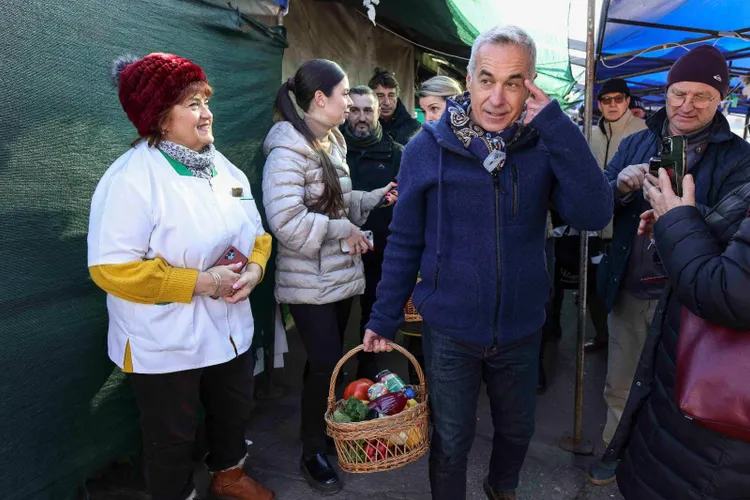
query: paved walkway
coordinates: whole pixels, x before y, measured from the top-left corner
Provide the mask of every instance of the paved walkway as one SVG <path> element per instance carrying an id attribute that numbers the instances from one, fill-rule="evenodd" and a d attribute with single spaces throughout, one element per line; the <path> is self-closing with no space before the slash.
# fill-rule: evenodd
<path id="1" fill-rule="evenodd" d="M 575 366 L 574 339 L 576 324 L 576 312 L 570 294 L 566 299 L 563 314 L 563 329 L 566 337 L 560 343 L 548 347 L 547 361 L 550 386 L 547 393 L 538 398 L 537 427 L 522 473 L 518 497 L 523 500 L 622 500 L 615 485 L 596 487 L 585 481 L 585 469 L 593 457 L 577 457 L 560 449 L 557 443 L 563 434 L 572 430 L 572 412 Z M 258 402 L 252 423 L 248 431 L 251 474 L 275 491 L 278 500 L 304 500 L 324 498 L 312 492 L 298 473 L 299 445 L 299 395 L 305 356 L 295 331 L 289 333 L 290 353 L 286 358 L 286 368 L 274 372 L 286 395 L 278 400 Z M 335 498 L 342 500 L 430 500 L 426 456 L 417 462 L 392 472 L 362 475 L 344 474 L 345 488 Z M 586 379 L 584 401 L 584 435 L 597 444 L 597 453 L 602 451 L 601 435 L 605 414 L 605 406 L 601 395 L 606 367 L 606 355 L 599 353 L 588 357 L 586 364 Z M 483 390 L 478 409 L 476 439 L 469 459 L 468 500 L 486 500 L 481 487 L 491 450 L 492 430 L 488 401 Z M 406 375 L 405 360 L 399 353 L 383 354 L 379 364 Z M 91 488 L 91 499 L 140 498 L 136 491 L 102 494 Z M 357 345 L 356 328 L 359 319 L 356 303 L 347 334 L 347 348 Z M 207 474 L 198 466 L 198 484 L 201 489 L 207 486 Z M 345 375 L 352 379 L 355 367 L 353 362 L 345 366 Z"/>

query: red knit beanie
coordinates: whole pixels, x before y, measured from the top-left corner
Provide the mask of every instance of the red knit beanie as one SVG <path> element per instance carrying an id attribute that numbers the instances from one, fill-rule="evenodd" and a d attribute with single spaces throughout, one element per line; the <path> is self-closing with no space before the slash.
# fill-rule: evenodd
<path id="1" fill-rule="evenodd" d="M 159 53 L 152 53 L 140 59 L 130 56 L 121 56 L 112 63 L 112 75 L 119 90 L 119 98 L 124 111 L 142 137 L 157 131 L 159 113 L 172 106 L 185 87 L 195 81 L 208 82 L 203 69 L 191 61 L 171 54 Z"/>
<path id="2" fill-rule="evenodd" d="M 700 45 L 678 58 L 672 66 L 667 77 L 667 88 L 676 82 L 697 82 L 706 84 L 713 87 L 720 92 L 722 98 L 726 97 L 730 83 L 730 79 L 727 61 L 719 50 L 711 45 Z"/>

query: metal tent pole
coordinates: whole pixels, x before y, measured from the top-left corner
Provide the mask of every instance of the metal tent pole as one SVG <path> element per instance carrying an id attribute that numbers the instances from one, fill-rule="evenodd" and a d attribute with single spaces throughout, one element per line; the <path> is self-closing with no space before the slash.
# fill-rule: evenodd
<path id="1" fill-rule="evenodd" d="M 575 454 L 589 455 L 593 453 L 593 445 L 591 441 L 583 441 L 583 396 L 584 374 L 584 348 L 587 313 L 587 301 L 588 239 L 588 231 L 582 231 L 580 236 L 579 301 L 576 350 L 576 375 L 574 409 L 574 427 L 573 434 L 564 436 L 560 442 L 560 447 Z M 594 41 L 595 31 L 595 0 L 588 0 L 588 13 L 586 55 L 586 77 L 584 110 L 584 132 L 586 139 L 590 143 L 592 127 L 595 59 L 594 54 L 595 45 Z M 605 27 L 604 23 L 600 28 L 603 32 Z"/>

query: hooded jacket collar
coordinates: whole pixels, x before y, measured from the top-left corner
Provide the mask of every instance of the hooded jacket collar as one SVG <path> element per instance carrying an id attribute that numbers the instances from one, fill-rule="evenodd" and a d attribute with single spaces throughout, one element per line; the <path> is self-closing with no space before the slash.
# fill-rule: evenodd
<path id="1" fill-rule="evenodd" d="M 603 116 L 599 119 L 599 127 L 606 137 L 612 137 L 623 134 L 630 124 L 633 119 L 635 118 L 630 109 L 627 109 L 620 119 L 612 122 L 607 121 Z"/>
<path id="2" fill-rule="evenodd" d="M 380 119 L 380 121 L 383 127 L 386 131 L 395 128 L 397 128 L 404 123 L 408 121 L 412 120 L 412 118 L 408 111 L 407 111 L 400 98 L 398 98 L 396 108 L 393 115 L 391 119 L 387 120 Z"/>
<path id="3" fill-rule="evenodd" d="M 449 114 L 445 111 L 439 121 L 431 122 L 425 122 L 422 126 L 425 131 L 433 136 L 437 142 L 442 148 L 471 159 L 477 159 L 463 144 L 453 131 L 451 126 Z M 512 142 L 507 145 L 507 153 L 522 147 L 538 138 L 538 132 L 527 125 L 517 138 Z"/>

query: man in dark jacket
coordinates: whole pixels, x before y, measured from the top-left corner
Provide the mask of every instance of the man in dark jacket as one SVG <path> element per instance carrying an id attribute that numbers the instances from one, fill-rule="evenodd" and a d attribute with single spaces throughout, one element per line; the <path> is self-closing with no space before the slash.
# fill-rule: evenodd
<path id="1" fill-rule="evenodd" d="M 400 165 L 403 147 L 383 132 L 379 119 L 379 103 L 374 91 L 367 86 L 362 85 L 350 88 L 350 97 L 353 103 L 350 109 L 348 121 L 340 127 L 347 143 L 347 160 L 354 190 L 371 191 L 392 182 L 397 176 Z M 374 239 L 374 250 L 362 255 L 365 273 L 366 285 L 364 294 L 360 296 L 361 314 L 361 335 L 364 335 L 364 328 L 368 321 L 375 299 L 376 288 L 381 278 L 383 258 L 388 230 L 393 214 L 393 206 L 387 206 L 372 211 L 362 229 L 372 231 Z M 378 372 L 374 353 L 359 352 L 357 378 L 374 379 Z"/>
<path id="2" fill-rule="evenodd" d="M 380 107 L 380 122 L 385 132 L 396 142 L 405 146 L 411 138 L 420 130 L 421 126 L 419 122 L 410 115 L 400 98 L 400 86 L 393 73 L 386 69 L 376 68 L 368 86 L 376 93 Z"/>
<path id="3" fill-rule="evenodd" d="M 666 270 L 650 238 L 637 235 L 640 214 L 651 208 L 641 191 L 648 172 L 649 158 L 659 156 L 662 136 L 682 135 L 687 139 L 687 170 L 695 179 L 697 208 L 704 214 L 715 204 L 734 189 L 748 181 L 749 145 L 731 132 L 728 123 L 718 108 L 729 87 L 729 74 L 726 61 L 717 48 L 702 44 L 677 60 L 668 74 L 666 106 L 647 121 L 648 128 L 625 139 L 605 172 L 615 195 L 614 237 L 611 245 L 599 268 L 597 287 L 609 311 L 610 355 L 605 395 L 609 409 L 603 439 L 609 445 L 621 419 L 658 300 L 666 284 Z M 589 471 L 589 480 L 596 484 L 607 484 L 615 479 L 616 461 L 606 454 L 604 459 L 593 463 Z"/>
<path id="4" fill-rule="evenodd" d="M 405 147 L 399 179 L 399 193 L 384 261 L 382 278 L 364 342 L 366 350 L 388 350 L 403 317 L 403 308 L 413 289 L 413 301 L 423 318 L 423 342 L 434 428 L 429 473 L 433 499 L 465 500 L 467 459 L 475 434 L 477 402 L 482 381 L 486 381 L 494 426 L 493 451 L 484 488 L 489 498 L 515 500 L 519 474 L 534 428 L 538 358 L 546 304 L 550 291 L 545 254 L 547 212 L 550 200 L 567 223 L 584 230 L 602 230 L 612 217 L 612 192 L 585 139 L 559 105 L 534 85 L 536 46 L 528 34 L 514 26 L 498 26 L 477 37 L 468 67 L 467 93 L 449 101 L 440 121 L 430 123 Z M 423 279 L 414 287 L 418 271 Z"/>

